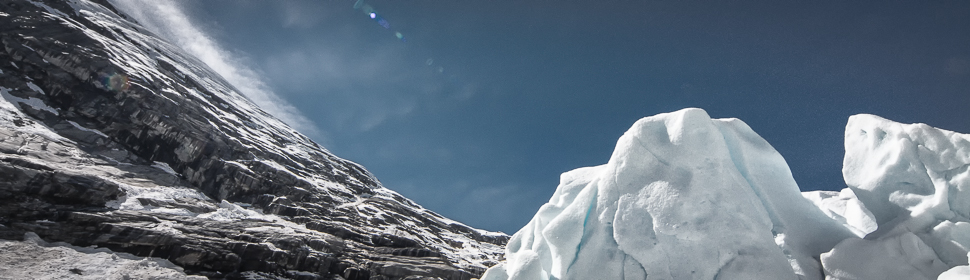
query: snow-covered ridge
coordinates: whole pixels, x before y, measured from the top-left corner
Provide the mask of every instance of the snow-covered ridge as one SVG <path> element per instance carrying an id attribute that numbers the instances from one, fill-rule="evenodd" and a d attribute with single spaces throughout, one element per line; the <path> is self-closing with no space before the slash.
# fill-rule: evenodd
<path id="1" fill-rule="evenodd" d="M 208 278 L 200 276 L 189 276 L 179 267 L 164 259 L 152 258 L 143 258 L 124 253 L 117 253 L 104 248 L 88 248 L 72 246 L 63 242 L 49 243 L 44 241 L 34 233 L 29 233 L 24 236 L 24 241 L 16 241 L 0 240 L 0 278 L 7 279 L 168 279 L 203 280 Z"/>
<path id="2" fill-rule="evenodd" d="M 104 45 L 109 52 L 109 59 L 121 68 L 118 72 L 127 74 L 130 85 L 150 91 L 160 86 L 162 90 L 153 92 L 178 105 L 177 100 L 199 102 L 206 111 L 222 122 L 235 125 L 216 125 L 218 129 L 227 130 L 224 134 L 235 135 L 234 139 L 253 149 L 267 150 L 291 159 L 322 159 L 333 162 L 329 171 L 350 180 L 352 184 L 373 189 L 373 194 L 387 200 L 403 200 L 405 205 L 415 208 L 420 213 L 432 213 L 392 190 L 383 187 L 378 179 L 358 164 L 338 157 L 281 121 L 265 112 L 237 91 L 234 87 L 196 58 L 186 54 L 178 47 L 154 36 L 143 28 L 96 3 L 86 0 L 68 0 L 73 12 L 112 33 L 111 37 L 104 36 L 73 21 L 63 13 L 55 13 L 67 25 L 73 25 Z M 343 184 L 333 184 L 331 179 L 306 170 L 312 162 L 291 161 L 284 164 L 278 160 L 257 158 L 248 163 L 259 162 L 279 171 L 287 173 L 311 185 L 323 185 L 330 192 L 357 193 Z M 177 78 L 162 72 L 166 65 L 174 67 L 181 76 Z M 205 89 L 204 93 L 195 88 L 184 87 L 188 79 Z M 467 227 L 459 222 L 441 217 L 440 223 L 446 225 L 456 224 Z M 427 232 L 421 239 L 438 240 L 433 233 Z M 357 179 L 352 172 L 362 172 L 367 181 Z M 483 235 L 505 236 L 504 234 L 482 231 Z M 49 11 L 56 10 L 44 5 L 40 5 Z M 339 201 L 345 196 L 331 196 Z M 440 247 L 450 253 L 450 247 Z M 239 160 L 233 163 L 227 159 L 227 163 L 240 164 Z M 461 260 L 457 254 L 453 259 Z M 128 40 L 116 40 L 123 37 Z"/>
<path id="3" fill-rule="evenodd" d="M 468 278 L 479 274 L 498 260 L 507 235 L 475 229 L 439 215 L 386 188 L 362 166 L 336 156 L 261 109 L 204 64 L 125 17 L 104 0 L 13 0 L 12 5 L 0 5 L 0 34 L 4 48 L 0 48 L 0 121 L 0 168 L 16 174 L 14 182 L 0 181 L 0 201 L 14 206 L 0 208 L 0 236 L 20 239 L 24 232 L 34 232 L 46 240 L 84 242 L 146 254 L 169 255 L 173 263 L 217 276 L 234 271 L 248 261 L 262 264 L 249 269 L 282 277 L 309 273 L 347 278 L 407 274 Z M 60 193 L 56 191 L 82 192 L 85 207 L 43 208 L 86 215 L 81 221 L 68 214 L 26 211 L 39 206 L 14 202 L 8 192 L 58 206 L 62 197 L 75 197 L 76 193 Z M 61 218 L 49 227 L 24 212 Z M 198 238 L 200 228 L 220 232 L 221 240 Z M 47 182 L 71 186 L 25 186 L 22 182 Z M 253 247 L 273 251 L 273 258 L 260 257 Z M 287 247 L 297 240 L 312 248 L 308 254 L 299 246 Z M 63 181 L 31 180 L 38 176 L 49 176 Z M 147 245 L 131 232 L 149 236 Z M 271 241 L 254 243 L 254 234 Z M 286 266 L 287 272 L 276 271 L 276 266 Z M 281 233 L 266 233 L 277 227 Z M 88 228 L 81 223 L 98 224 Z M 198 256 L 209 256 L 203 263 Z"/>
<path id="4" fill-rule="evenodd" d="M 841 192 L 800 192 L 783 158 L 763 139 L 738 119 L 711 119 L 702 109 L 687 109 L 641 119 L 621 137 L 608 164 L 578 169 L 563 174 L 558 190 L 527 225 L 514 235 L 506 248 L 507 261 L 487 271 L 482 280 L 515 279 L 837 279 L 934 279 L 943 273 L 952 280 L 967 276 L 967 254 L 970 247 L 970 224 L 967 219 L 970 182 L 970 136 L 933 128 L 923 124 L 903 125 L 870 115 L 852 116 L 846 128 L 846 154 L 843 172 L 849 187 Z"/>

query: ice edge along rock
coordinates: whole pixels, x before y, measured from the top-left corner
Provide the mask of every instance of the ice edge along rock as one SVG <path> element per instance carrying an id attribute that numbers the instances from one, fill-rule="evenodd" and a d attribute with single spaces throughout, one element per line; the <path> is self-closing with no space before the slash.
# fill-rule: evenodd
<path id="1" fill-rule="evenodd" d="M 846 129 L 846 154 L 843 172 L 849 187 L 841 192 L 800 192 L 783 157 L 740 119 L 712 119 L 702 109 L 686 109 L 641 119 L 621 137 L 608 164 L 578 169 L 563 174 L 556 192 L 527 225 L 513 236 L 506 248 L 506 261 L 488 270 L 482 280 L 518 279 L 933 279 L 949 268 L 946 277 L 967 277 L 967 252 L 970 247 L 970 191 L 970 136 L 937 129 L 921 124 L 903 125 L 870 115 L 851 116 Z"/>
<path id="2" fill-rule="evenodd" d="M 202 63 L 142 28 L 102 0 L 13 0 L 0 2 L 0 225 L 0 239 L 22 240 L 29 232 L 48 242 L 64 242 L 77 246 L 97 246 L 141 256 L 166 259 L 193 274 L 216 278 L 330 279 L 387 279 L 418 278 L 471 279 L 499 260 L 508 235 L 474 229 L 427 210 L 383 186 L 361 166 L 335 156 L 260 109 Z"/>

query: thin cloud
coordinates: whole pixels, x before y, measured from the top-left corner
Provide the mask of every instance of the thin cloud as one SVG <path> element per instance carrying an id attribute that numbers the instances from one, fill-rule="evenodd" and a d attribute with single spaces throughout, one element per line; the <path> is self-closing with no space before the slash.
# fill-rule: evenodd
<path id="1" fill-rule="evenodd" d="M 318 94 L 327 96 L 329 102 L 319 104 L 324 109 L 318 113 L 325 116 L 326 126 L 342 132 L 360 132 L 369 131 L 394 118 L 405 116 L 431 103 L 441 101 L 421 95 L 420 90 L 427 82 L 428 78 L 414 73 L 416 68 L 402 61 L 400 52 L 391 47 L 379 48 L 373 51 L 348 50 L 341 46 L 309 45 L 293 50 L 282 50 L 265 58 L 263 68 L 271 79 L 282 89 L 305 94 Z"/>
<path id="2" fill-rule="evenodd" d="M 551 194 L 534 187 L 527 187 L 510 183 L 477 181 L 473 182 L 462 179 L 453 179 L 447 178 L 436 180 L 432 182 L 423 180 L 406 180 L 397 184 L 395 190 L 422 205 L 439 213 L 447 213 L 447 217 L 474 227 L 497 231 L 501 231 L 511 235 L 528 223 L 532 216 L 522 213 L 534 213 L 539 209 L 535 202 L 546 201 Z M 488 209 L 488 211 L 467 211 L 463 209 Z M 426 191 L 434 185 L 442 185 L 434 187 L 432 192 Z"/>
<path id="3" fill-rule="evenodd" d="M 286 28 L 312 28 L 318 24 L 326 14 L 317 12 L 317 10 L 323 9 L 320 6 L 321 2 L 302 2 L 282 1 L 278 3 L 281 7 L 281 11 L 283 19 L 282 26 Z M 306 6 L 310 4 L 310 8 Z"/>
<path id="4" fill-rule="evenodd" d="M 238 59 L 234 59 L 232 53 L 222 47 L 203 31 L 199 29 L 192 19 L 183 12 L 183 7 L 174 1 L 170 0 L 110 0 L 112 4 L 136 20 L 147 29 L 179 46 L 188 53 L 198 58 L 233 85 L 243 94 L 267 112 L 302 132 L 312 136 L 322 137 L 319 130 L 314 123 L 305 116 L 295 107 L 276 94 L 263 80 L 261 75 L 255 70 Z"/>

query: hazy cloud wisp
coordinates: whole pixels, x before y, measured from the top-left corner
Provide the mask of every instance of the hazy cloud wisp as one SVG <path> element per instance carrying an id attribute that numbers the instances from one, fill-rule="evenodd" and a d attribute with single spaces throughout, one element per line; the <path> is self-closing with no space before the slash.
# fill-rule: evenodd
<path id="1" fill-rule="evenodd" d="M 205 63 L 266 112 L 278 118 L 301 132 L 316 138 L 323 137 L 316 125 L 296 108 L 280 97 L 265 83 L 258 72 L 238 59 L 234 59 L 229 51 L 221 47 L 218 43 L 197 27 L 179 4 L 171 0 L 111 0 L 112 4 L 131 16 L 147 29 L 177 45 L 187 52 Z"/>

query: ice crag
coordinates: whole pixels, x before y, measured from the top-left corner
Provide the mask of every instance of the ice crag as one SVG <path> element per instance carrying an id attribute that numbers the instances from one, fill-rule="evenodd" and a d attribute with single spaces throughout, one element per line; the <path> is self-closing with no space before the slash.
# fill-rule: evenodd
<path id="1" fill-rule="evenodd" d="M 702 109 L 687 109 L 640 119 L 620 139 L 608 164 L 577 169 L 563 174 L 557 191 L 528 224 L 513 236 L 506 248 L 506 261 L 488 270 L 482 280 L 517 279 L 933 279 L 949 268 L 965 264 L 970 225 L 966 223 L 970 202 L 962 190 L 970 186 L 967 173 L 970 149 L 966 136 L 921 125 L 902 125 L 869 115 L 852 116 L 846 131 L 846 152 L 844 174 L 850 188 L 837 192 L 800 192 L 783 157 L 740 119 L 712 119 Z M 965 266 L 946 271 L 946 277 L 967 277 L 970 268 Z"/>
<path id="2" fill-rule="evenodd" d="M 970 168 L 970 136 L 934 128 L 924 124 L 900 124 L 872 115 L 856 115 L 849 118 L 845 134 L 846 153 L 843 164 L 843 175 L 848 186 L 871 213 L 878 224 L 878 229 L 862 238 L 853 238 L 843 241 L 830 252 L 820 256 L 829 279 L 935 279 L 944 271 L 956 266 L 967 265 L 967 252 L 970 247 Z M 956 279 L 970 279 L 967 269 L 955 268 L 949 275 L 961 275 Z"/>

